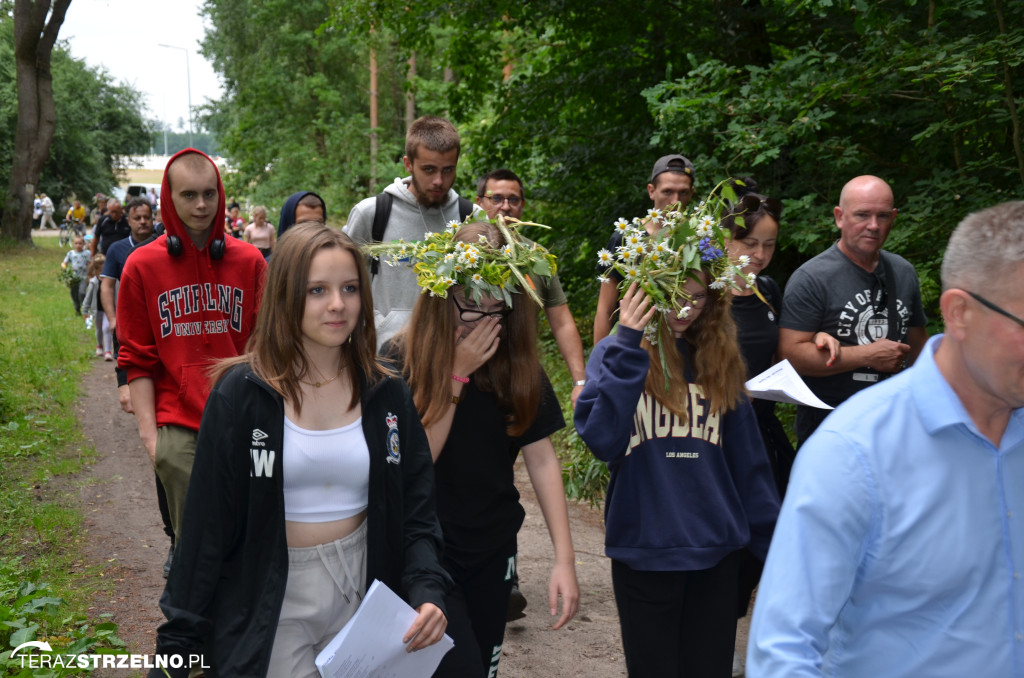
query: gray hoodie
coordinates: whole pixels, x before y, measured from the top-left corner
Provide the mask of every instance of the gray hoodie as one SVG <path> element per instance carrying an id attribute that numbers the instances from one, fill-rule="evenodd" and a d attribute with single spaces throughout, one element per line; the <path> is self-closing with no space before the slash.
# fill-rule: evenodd
<path id="1" fill-rule="evenodd" d="M 444 203 L 439 207 L 422 207 L 409 189 L 411 178 L 397 178 L 383 191 L 394 197 L 389 220 L 383 236 L 384 241 L 403 239 L 408 242 L 422 240 L 425 233 L 442 231 L 450 221 L 459 221 L 458 193 L 450 189 Z M 372 288 L 378 347 L 403 328 L 408 321 L 420 291 L 410 266 L 390 266 L 382 261 L 378 274 L 374 277 Z M 343 231 L 359 245 L 371 243 L 373 222 L 376 210 L 376 196 L 361 200 L 351 211 Z M 474 205 L 474 214 L 483 210 Z"/>

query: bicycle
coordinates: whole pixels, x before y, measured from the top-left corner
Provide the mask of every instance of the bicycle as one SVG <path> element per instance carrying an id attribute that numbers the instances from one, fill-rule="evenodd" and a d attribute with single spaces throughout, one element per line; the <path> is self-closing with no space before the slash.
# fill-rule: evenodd
<path id="1" fill-rule="evenodd" d="M 66 219 L 61 222 L 59 229 L 58 240 L 60 247 L 70 247 L 73 238 L 76 234 L 84 237 L 85 231 L 85 226 L 83 222 L 79 220 L 72 220 Z"/>

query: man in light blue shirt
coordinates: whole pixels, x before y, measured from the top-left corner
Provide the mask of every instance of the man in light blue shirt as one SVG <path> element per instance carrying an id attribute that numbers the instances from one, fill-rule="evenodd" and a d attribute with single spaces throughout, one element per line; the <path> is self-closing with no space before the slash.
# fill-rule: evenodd
<path id="1" fill-rule="evenodd" d="M 748 651 L 747 676 L 937 677 L 1024 676 L 1024 524 L 1024 453 L 1024 257 L 1024 202 L 1011 202 L 967 216 L 951 237 L 942 266 L 943 291 L 940 302 L 946 333 L 930 339 L 914 367 L 847 400 L 824 423 L 800 451 L 772 541 L 754 611 Z"/>

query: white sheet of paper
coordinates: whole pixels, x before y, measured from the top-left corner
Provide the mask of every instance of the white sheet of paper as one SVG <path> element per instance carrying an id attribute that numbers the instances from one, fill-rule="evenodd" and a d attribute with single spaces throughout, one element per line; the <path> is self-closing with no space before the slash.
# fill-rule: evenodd
<path id="1" fill-rule="evenodd" d="M 454 645 L 453 640 L 446 634 L 435 644 L 412 653 L 407 652 L 402 638 L 417 617 L 417 612 L 384 584 L 376 580 L 371 585 L 355 614 L 316 658 L 315 663 L 322 678 L 428 678 L 433 674 L 443 657 Z"/>
<path id="2" fill-rule="evenodd" d="M 783 360 L 746 382 L 746 387 L 752 397 L 778 402 L 792 403 L 830 410 L 835 408 L 828 405 L 815 396 L 810 389 L 795 371 L 788 360 Z"/>

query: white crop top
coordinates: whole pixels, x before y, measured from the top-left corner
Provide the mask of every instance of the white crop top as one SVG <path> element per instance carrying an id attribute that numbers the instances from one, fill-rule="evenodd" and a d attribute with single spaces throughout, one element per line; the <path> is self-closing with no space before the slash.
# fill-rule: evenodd
<path id="1" fill-rule="evenodd" d="M 283 480 L 285 515 L 287 521 L 310 523 L 328 522 L 351 517 L 366 509 L 368 504 L 369 468 L 369 452 L 361 426 L 361 418 L 346 426 L 329 430 L 304 430 L 286 417 L 283 439 Z"/>

